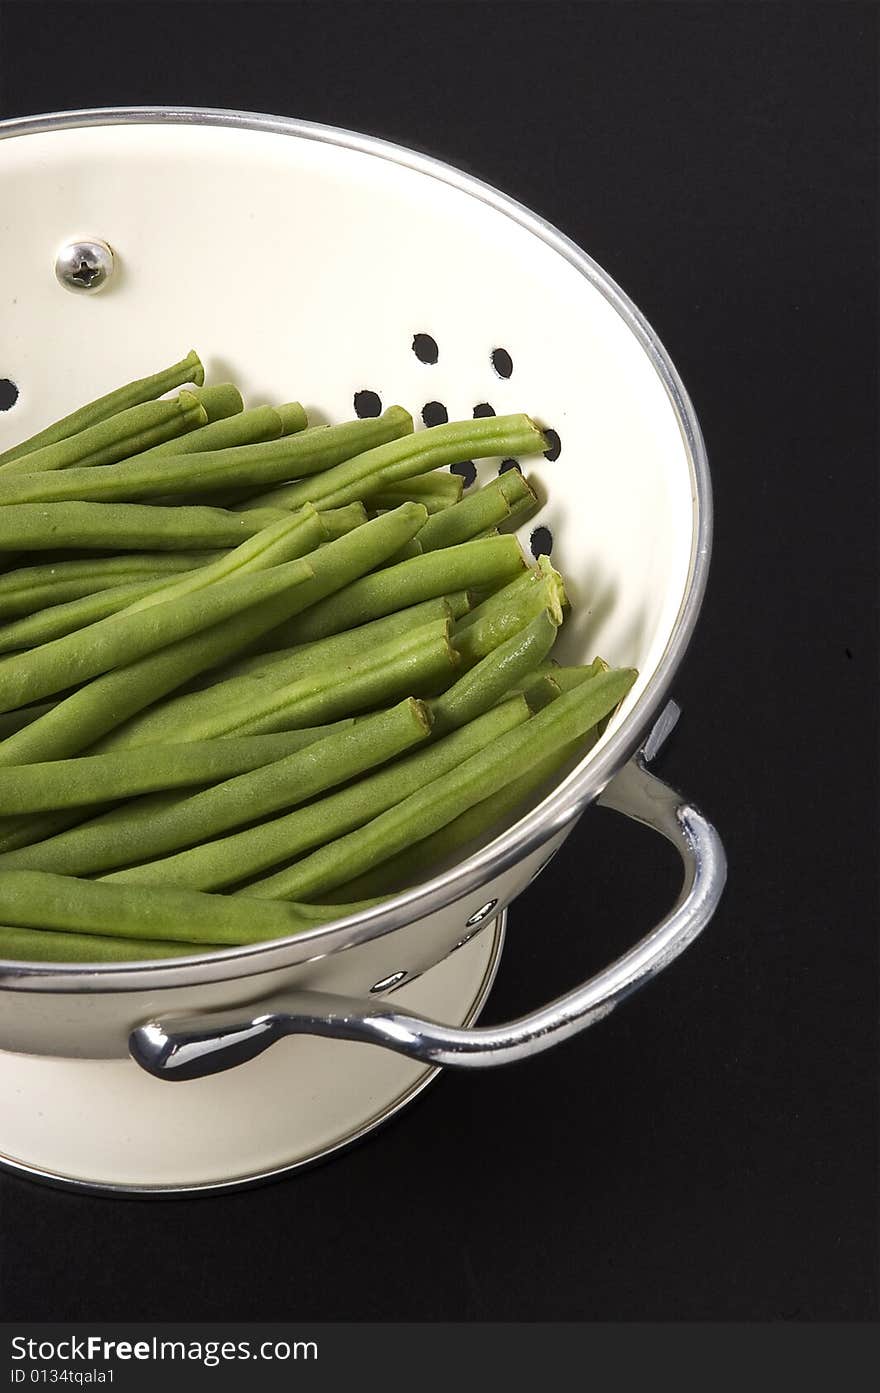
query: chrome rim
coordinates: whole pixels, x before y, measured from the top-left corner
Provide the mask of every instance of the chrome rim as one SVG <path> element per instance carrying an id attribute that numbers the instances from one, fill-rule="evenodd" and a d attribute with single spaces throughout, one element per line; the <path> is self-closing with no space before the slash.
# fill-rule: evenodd
<path id="1" fill-rule="evenodd" d="M 707 454 L 697 417 L 681 378 L 656 333 L 627 295 L 579 246 L 542 217 L 494 187 L 435 158 L 382 139 L 318 123 L 257 113 L 190 107 L 135 107 L 85 109 L 0 121 L 0 139 L 79 127 L 134 124 L 181 124 L 229 127 L 292 136 L 351 149 L 410 168 L 466 193 L 512 219 L 562 256 L 612 305 L 642 346 L 663 384 L 679 424 L 692 481 L 695 515 L 688 582 L 671 635 L 658 665 L 634 707 L 600 753 L 575 770 L 535 808 L 484 848 L 447 872 L 375 908 L 266 945 L 229 949 L 203 956 L 175 959 L 166 966 L 147 961 L 126 966 L 0 962 L 0 987 L 9 990 L 114 992 L 185 986 L 271 972 L 385 935 L 446 907 L 510 868 L 574 821 L 601 792 L 641 743 L 667 694 L 693 634 L 705 593 L 712 543 L 712 499 Z"/>

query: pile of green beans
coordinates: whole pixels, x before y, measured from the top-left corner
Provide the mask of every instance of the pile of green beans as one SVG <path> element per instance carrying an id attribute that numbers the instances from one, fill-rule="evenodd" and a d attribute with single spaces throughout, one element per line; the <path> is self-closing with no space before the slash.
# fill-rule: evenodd
<path id="1" fill-rule="evenodd" d="M 527 559 L 514 531 L 539 507 L 534 481 L 513 469 L 467 490 L 451 466 L 464 459 L 528 461 L 548 448 L 540 427 L 526 414 L 483 417 L 417 430 L 404 407 L 336 425 L 312 425 L 299 402 L 247 405 L 234 382 L 209 383 L 193 351 L 174 364 L 101 396 L 0 454 L 0 628 L 0 960 L 113 964 L 185 956 L 300 934 L 419 882 L 501 829 L 597 742 L 638 675 L 630 667 L 559 666 L 552 652 L 570 607 L 563 579 L 547 558 Z"/>

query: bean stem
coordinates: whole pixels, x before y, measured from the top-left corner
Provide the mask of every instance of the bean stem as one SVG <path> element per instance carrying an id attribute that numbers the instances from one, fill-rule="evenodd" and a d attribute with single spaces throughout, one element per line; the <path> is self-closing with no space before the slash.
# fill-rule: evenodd
<path id="1" fill-rule="evenodd" d="M 506 614 L 521 594 L 548 577 L 552 578 L 563 610 L 568 606 L 561 574 L 555 570 L 547 557 L 541 557 L 536 565 L 523 572 L 503 587 L 497 589 L 484 599 L 463 617 L 458 627 L 459 634 L 472 625 L 489 621 L 494 622 Z"/>
<path id="2" fill-rule="evenodd" d="M 557 626 L 562 623 L 564 591 L 560 575 L 551 567 L 543 571 L 530 571 L 528 585 L 515 580 L 462 619 L 454 632 L 454 643 L 465 667 L 469 668 L 517 633 L 543 610 L 549 610 Z"/>

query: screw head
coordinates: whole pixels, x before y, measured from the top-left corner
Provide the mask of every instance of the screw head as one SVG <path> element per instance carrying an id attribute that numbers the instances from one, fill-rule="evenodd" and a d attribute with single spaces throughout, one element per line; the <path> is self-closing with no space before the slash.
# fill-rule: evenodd
<path id="1" fill-rule="evenodd" d="M 87 294 L 95 293 L 105 286 L 114 271 L 114 257 L 110 247 L 101 239 L 88 239 L 67 243 L 58 253 L 55 264 L 55 274 L 60 284 L 70 291 Z"/>

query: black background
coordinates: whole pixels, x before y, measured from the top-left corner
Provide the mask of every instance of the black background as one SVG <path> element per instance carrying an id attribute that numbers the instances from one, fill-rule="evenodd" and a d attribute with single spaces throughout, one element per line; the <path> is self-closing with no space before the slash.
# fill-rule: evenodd
<path id="1" fill-rule="evenodd" d="M 728 894 L 710 930 L 661 980 L 598 1028 L 533 1062 L 485 1075 L 445 1077 L 397 1121 L 336 1162 L 258 1191 L 197 1201 L 113 1201 L 70 1196 L 5 1177 L 0 1182 L 2 1315 L 9 1319 L 867 1320 L 877 1317 L 876 444 L 876 8 L 862 5 L 566 4 L 9 4 L 0 21 L 0 115 L 86 106 L 180 103 L 283 113 L 367 131 L 434 153 L 488 180 L 543 213 L 588 250 L 635 299 L 666 343 L 695 401 L 709 449 L 716 498 L 716 542 L 707 603 L 675 691 L 685 715 L 662 761 L 663 775 L 695 797 L 722 830 L 732 866 Z M 588 814 L 544 877 L 519 901 L 488 1019 L 504 1019 L 573 984 L 644 930 L 676 893 L 675 859 L 650 836 L 602 812 Z"/>

